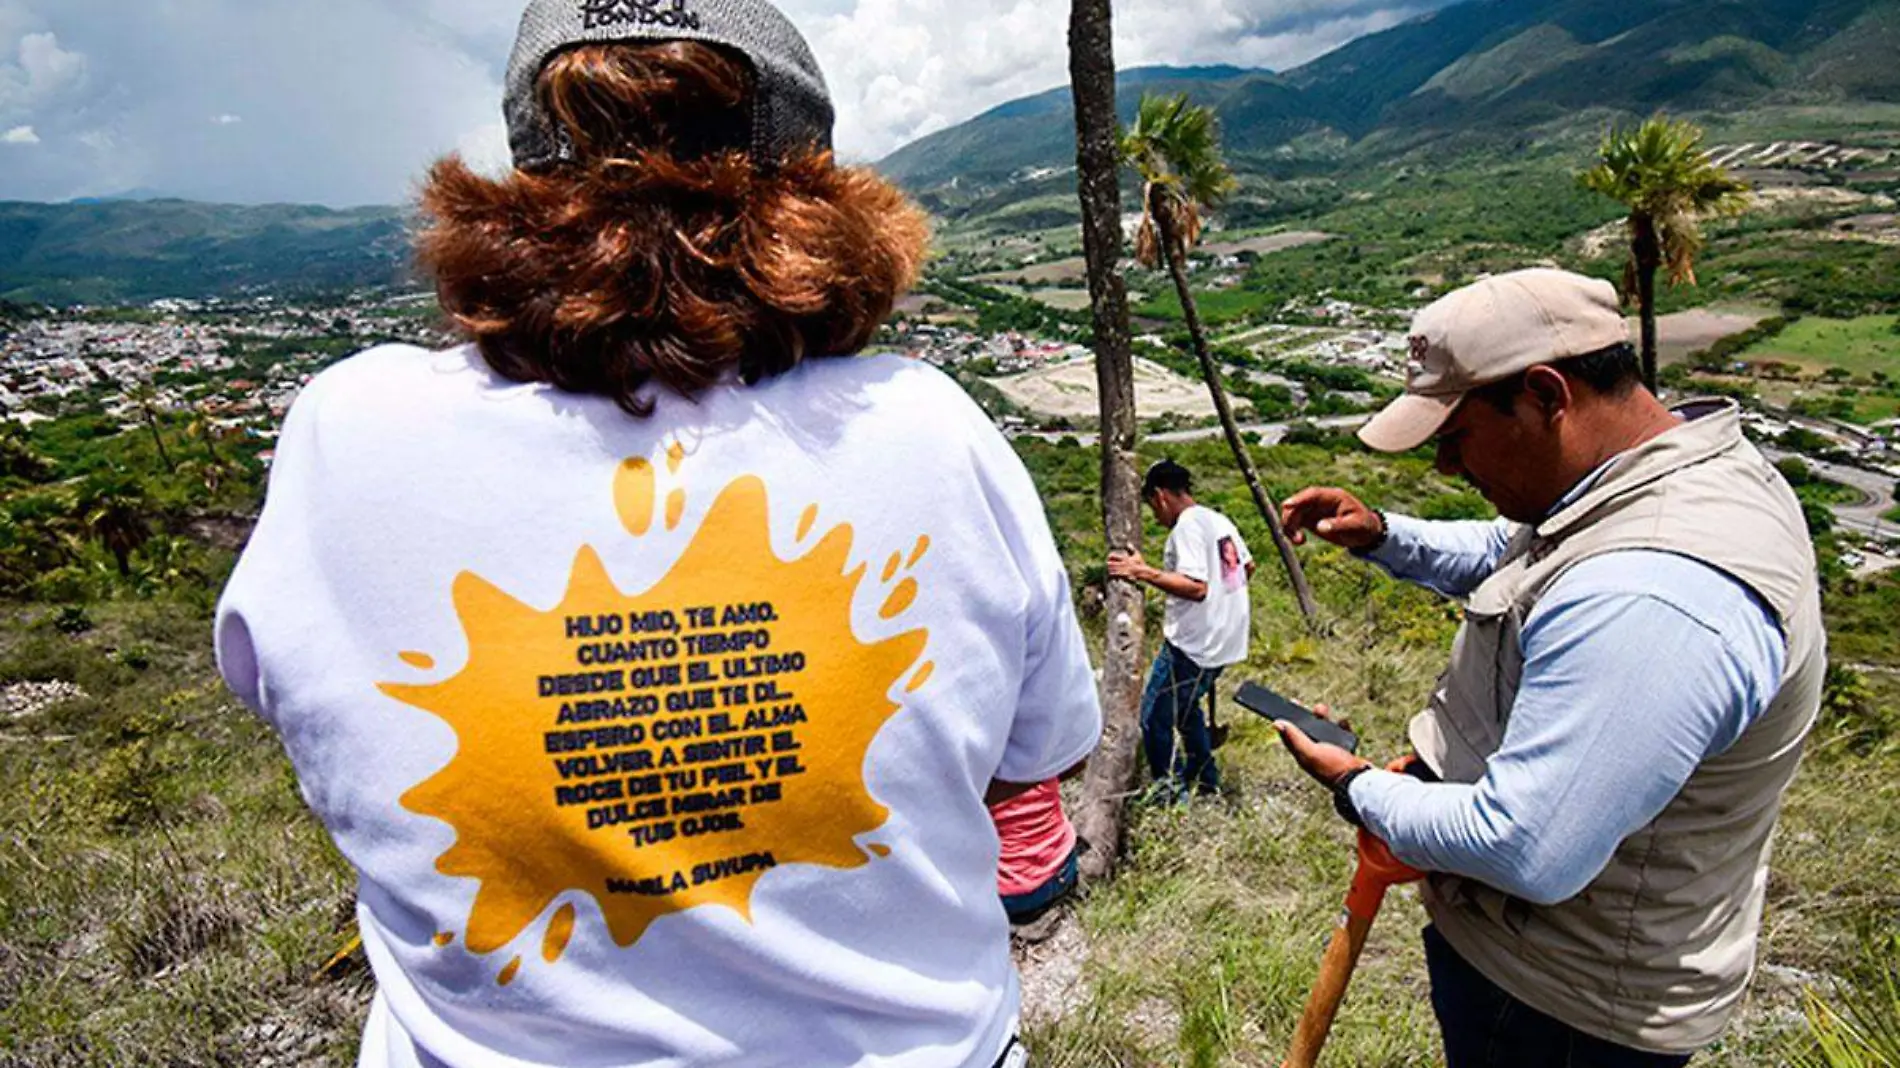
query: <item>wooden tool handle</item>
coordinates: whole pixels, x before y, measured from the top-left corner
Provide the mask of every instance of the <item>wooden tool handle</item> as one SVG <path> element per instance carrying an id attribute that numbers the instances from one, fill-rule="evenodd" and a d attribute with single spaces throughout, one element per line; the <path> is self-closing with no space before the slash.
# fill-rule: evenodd
<path id="1" fill-rule="evenodd" d="M 1314 1068 L 1330 1030 L 1374 921 L 1375 914 L 1362 915 L 1348 910 L 1333 934 L 1323 957 L 1319 974 L 1294 1034 L 1293 1042 L 1282 1068 Z"/>

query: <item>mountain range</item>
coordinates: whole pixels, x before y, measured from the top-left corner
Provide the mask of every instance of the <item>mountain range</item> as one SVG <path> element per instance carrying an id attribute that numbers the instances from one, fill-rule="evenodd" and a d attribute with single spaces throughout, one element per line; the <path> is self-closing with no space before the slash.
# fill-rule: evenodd
<path id="1" fill-rule="evenodd" d="M 1424 164 L 1479 145 L 1508 155 L 1529 138 L 1593 138 L 1608 122 L 1661 109 L 1731 121 L 1755 113 L 1857 115 L 1900 99 L 1900 0 L 1469 0 L 1360 39 L 1283 73 L 1227 66 L 1143 68 L 1122 72 L 1118 104 L 1130 117 L 1142 92 L 1183 93 L 1217 110 L 1228 155 L 1238 171 L 1277 178 L 1379 165 L 1399 158 Z M 0 203 L 0 299 L 64 303 L 148 300 L 157 297 L 329 291 L 404 281 L 408 258 L 405 214 L 398 208 L 330 209 L 299 206 L 215 206 L 172 200 L 113 200 L 61 205 Z M 1065 225 L 1074 219 L 1072 103 L 1066 86 L 1008 103 L 901 148 L 878 165 L 933 210 L 951 218 L 1011 212 L 1016 228 Z"/>
<path id="2" fill-rule="evenodd" d="M 1900 1 L 1877 0 L 1471 0 L 1361 38 L 1293 70 L 1278 73 L 1234 68 L 1142 69 L 1122 74 L 1117 100 L 1126 121 L 1143 92 L 1183 93 L 1217 111 L 1229 156 L 1243 170 L 1306 139 L 1354 146 L 1364 156 L 1387 157 L 1451 136 L 1508 139 L 1548 124 L 1601 126 L 1611 115 L 1643 115 L 1655 110 L 1729 113 L 1767 106 L 1900 100 Z M 905 146 L 879 166 L 920 196 L 951 187 L 963 194 L 1073 164 L 1070 91 L 1065 87 L 1003 106 Z"/>
<path id="3" fill-rule="evenodd" d="M 0 202 L 0 299 L 64 304 L 138 302 L 164 297 L 227 296 L 255 291 L 285 294 L 333 292 L 400 282 L 405 275 L 410 252 L 405 217 L 401 209 L 380 207 L 339 210 L 303 205 L 222 206 L 179 200 L 114 200 L 59 204 Z"/>

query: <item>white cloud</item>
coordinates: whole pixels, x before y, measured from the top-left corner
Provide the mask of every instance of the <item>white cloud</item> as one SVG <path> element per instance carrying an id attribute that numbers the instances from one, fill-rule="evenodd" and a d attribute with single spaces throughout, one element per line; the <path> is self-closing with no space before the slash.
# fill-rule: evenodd
<path id="1" fill-rule="evenodd" d="M 55 102 L 64 94 L 81 87 L 86 80 L 87 58 L 82 54 L 62 48 L 55 33 L 32 31 L 16 38 L 0 38 L 0 118 L 18 118 L 30 116 L 35 110 Z"/>
<path id="2" fill-rule="evenodd" d="M 50 95 L 75 86 L 84 81 L 87 70 L 87 60 L 83 54 L 64 50 L 60 46 L 55 33 L 31 33 L 21 38 L 18 49 L 20 67 L 26 74 L 30 88 L 44 95 Z"/>
<path id="3" fill-rule="evenodd" d="M 484 170 L 506 167 L 505 131 L 499 126 L 501 77 L 524 0 L 328 0 L 323 4 L 229 0 L 129 4 L 121 0 L 0 0 L 0 129 L 27 129 L 68 151 L 16 154 L 0 172 L 0 196 L 57 199 L 140 187 L 207 199 L 312 200 L 335 204 L 400 202 L 435 155 L 457 149 Z M 818 52 L 839 109 L 837 145 L 849 159 L 877 159 L 909 140 L 959 122 L 1003 102 L 1065 84 L 1068 4 L 1055 0 L 779 0 Z M 1286 68 L 1443 0 L 1118 0 L 1117 57 L 1122 65 L 1215 63 Z"/>
<path id="4" fill-rule="evenodd" d="M 41 143 L 41 139 L 32 126 L 19 126 L 8 130 L 4 134 L 0 134 L 0 143 L 11 145 L 37 145 Z"/>
<path id="5" fill-rule="evenodd" d="M 1067 3 L 1043 0 L 788 0 L 787 8 L 809 36 L 830 81 L 840 112 L 837 141 L 842 155 L 877 159 L 903 144 L 1015 98 L 1067 84 Z M 1355 38 L 1443 4 L 1447 0 L 1123 0 L 1115 5 L 1118 66 L 1222 64 L 1289 69 Z"/>

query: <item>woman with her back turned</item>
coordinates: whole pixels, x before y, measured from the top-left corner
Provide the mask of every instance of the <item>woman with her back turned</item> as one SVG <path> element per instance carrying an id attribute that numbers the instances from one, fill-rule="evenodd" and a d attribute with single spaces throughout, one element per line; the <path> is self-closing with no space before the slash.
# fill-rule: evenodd
<path id="1" fill-rule="evenodd" d="M 505 102 L 516 168 L 493 180 L 447 158 L 424 185 L 420 259 L 469 344 L 440 353 L 389 345 L 349 359 L 312 381 L 287 418 L 263 516 L 220 604 L 216 645 L 226 681 L 282 735 L 307 800 L 359 875 L 358 921 L 378 986 L 364 1034 L 361 1065 L 986 1068 L 1019 1064 L 1018 991 L 996 888 L 997 840 L 985 806 L 1077 767 L 1097 742 L 1101 718 L 1064 571 L 1032 483 L 1008 445 L 955 384 L 925 365 L 889 356 L 855 358 L 918 272 L 927 238 L 922 214 L 874 173 L 837 166 L 829 150 L 833 113 L 816 63 L 790 22 L 760 0 L 536 0 L 523 19 Z"/>

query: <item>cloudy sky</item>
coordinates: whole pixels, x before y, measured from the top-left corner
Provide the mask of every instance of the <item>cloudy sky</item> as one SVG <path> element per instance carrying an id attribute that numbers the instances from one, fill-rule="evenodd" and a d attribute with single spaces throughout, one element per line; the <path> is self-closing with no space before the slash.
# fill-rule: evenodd
<path id="1" fill-rule="evenodd" d="M 380 204 L 406 200 L 420 171 L 433 156 L 455 149 L 491 167 L 506 158 L 499 118 L 500 80 L 522 0 L 0 0 L 0 199 L 61 200 L 139 190 L 208 200 Z M 873 160 L 911 140 L 1013 98 L 1064 84 L 1067 4 L 1058 0 L 780 0 L 818 52 L 839 107 L 839 150 L 852 159 Z M 1217 63 L 1287 69 L 1351 39 L 1440 5 L 1446 0 L 1118 0 L 1117 60 L 1121 65 Z"/>

